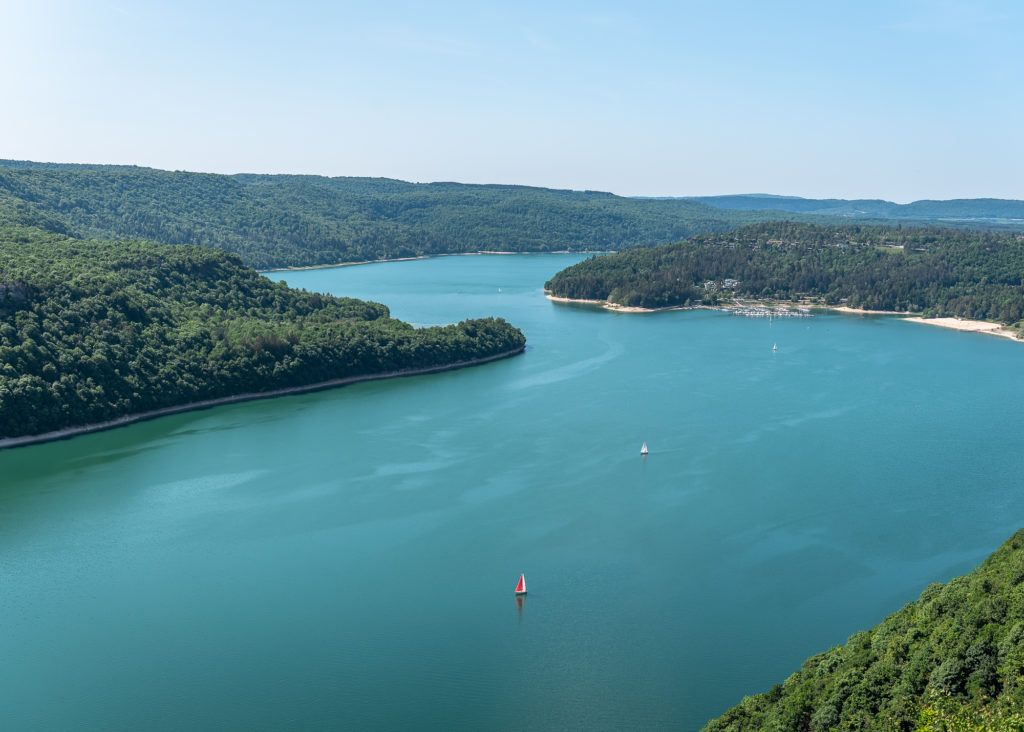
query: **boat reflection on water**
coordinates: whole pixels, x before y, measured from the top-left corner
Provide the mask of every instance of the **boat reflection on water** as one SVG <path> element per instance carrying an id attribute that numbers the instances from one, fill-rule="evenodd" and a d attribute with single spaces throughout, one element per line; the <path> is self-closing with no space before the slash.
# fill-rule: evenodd
<path id="1" fill-rule="evenodd" d="M 526 598 L 525 594 L 515 595 L 515 600 L 517 608 L 518 613 L 521 619 L 525 603 Z"/>

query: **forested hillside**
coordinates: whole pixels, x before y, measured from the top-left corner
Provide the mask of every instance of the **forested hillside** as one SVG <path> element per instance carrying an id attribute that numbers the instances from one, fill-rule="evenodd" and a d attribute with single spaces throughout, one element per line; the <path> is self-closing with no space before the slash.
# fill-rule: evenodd
<path id="1" fill-rule="evenodd" d="M 699 235 L 681 243 L 631 250 L 587 260 L 557 273 L 545 287 L 558 297 L 604 300 L 618 304 L 653 308 L 726 302 L 736 297 L 790 300 L 807 299 L 831 306 L 843 302 L 852 307 L 988 320 L 1019 326 L 1024 315 L 1024 236 L 955 230 L 856 226 L 833 227 L 788 223 L 769 223 L 749 226 L 725 234 Z"/>
<path id="2" fill-rule="evenodd" d="M 1009 227 L 1024 227 L 1024 201 L 1018 200 L 983 198 L 977 199 L 923 200 L 900 204 L 878 199 L 812 199 L 797 197 L 747 194 L 719 196 L 689 197 L 685 199 L 703 203 L 722 209 L 753 211 L 758 210 L 774 210 L 856 218 L 911 219 L 919 221 L 971 220 L 989 223 L 1002 223 Z"/>
<path id="3" fill-rule="evenodd" d="M 916 602 L 910 603 L 875 627 L 851 636 L 846 644 L 809 658 L 797 672 L 767 693 L 745 698 L 740 704 L 706 725 L 705 732 L 742 732 L 758 730 L 813 731 L 843 730 L 983 732 L 1024 729 L 1024 586 L 1024 530 L 1019 531 L 972 573 L 927 587 Z"/>
<path id="4" fill-rule="evenodd" d="M 245 263 L 258 268 L 314 265 L 446 253 L 489 251 L 601 251 L 662 243 L 700 232 L 721 231 L 764 217 L 744 212 L 726 212 L 689 201 L 635 200 L 605 193 L 562 191 L 516 186 L 465 185 L 452 183 L 417 184 L 385 179 L 274 175 L 218 175 L 111 166 L 44 166 L 0 161 L 0 204 L 26 206 L 36 218 L 46 218 L 61 231 L 81 237 L 112 239 L 133 238 L 172 244 L 192 244 L 237 253 Z"/>
<path id="5" fill-rule="evenodd" d="M 758 221 L 793 219 L 816 222 L 830 221 L 819 216 L 778 211 L 724 210 L 695 201 L 624 198 L 601 192 L 556 190 L 520 186 L 443 183 L 419 184 L 380 178 L 335 178 L 283 175 L 215 175 L 124 166 L 61 165 L 0 160 L 0 206 L 21 206 L 25 216 L 45 229 L 84 238 L 143 239 L 161 243 L 197 245 L 237 253 L 245 263 L 258 268 L 317 265 L 434 254 L 485 251 L 545 252 L 554 251 L 615 251 L 631 247 L 662 244 L 706 232 L 720 232 Z"/>
<path id="6" fill-rule="evenodd" d="M 501 319 L 479 319 L 448 326 L 418 329 L 392 318 L 385 305 L 294 290 L 265 278 L 230 254 L 192 246 L 169 246 L 138 242 L 83 241 L 25 226 L 0 223 L 0 438 L 30 435 L 213 398 L 313 384 L 339 378 L 439 366 L 521 350 L 526 342 L 521 332 Z M 0 219 L 31 219 L 34 212 L 0 208 Z"/>

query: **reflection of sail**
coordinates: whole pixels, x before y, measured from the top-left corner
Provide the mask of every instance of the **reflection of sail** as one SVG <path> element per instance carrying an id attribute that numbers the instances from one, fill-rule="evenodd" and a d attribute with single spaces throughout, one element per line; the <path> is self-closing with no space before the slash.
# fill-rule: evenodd
<path id="1" fill-rule="evenodd" d="M 517 610 L 521 618 L 523 611 L 525 603 L 525 595 L 515 595 L 515 601 L 517 606 Z"/>

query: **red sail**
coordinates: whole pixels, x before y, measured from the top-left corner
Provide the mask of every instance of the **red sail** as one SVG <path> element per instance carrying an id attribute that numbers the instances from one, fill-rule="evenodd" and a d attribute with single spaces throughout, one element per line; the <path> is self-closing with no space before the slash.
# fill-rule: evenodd
<path id="1" fill-rule="evenodd" d="M 526 594 L 525 578 L 525 574 L 521 574 L 517 585 L 515 591 L 516 594 Z"/>

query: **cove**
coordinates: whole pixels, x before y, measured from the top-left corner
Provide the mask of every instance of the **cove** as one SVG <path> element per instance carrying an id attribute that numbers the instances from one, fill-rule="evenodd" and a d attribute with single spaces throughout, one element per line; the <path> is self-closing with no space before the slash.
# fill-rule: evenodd
<path id="1" fill-rule="evenodd" d="M 110 431 L 0 453 L 0 706 L 10 729 L 350 728 L 355 729 L 695 729 L 747 695 L 781 683 L 806 657 L 871 626 L 935 582 L 970 570 L 1021 525 L 1024 401 L 1018 386 L 1024 347 L 1009 341 L 877 317 L 826 315 L 772 322 L 711 311 L 622 314 L 550 303 L 542 284 L 577 255 L 451 257 L 268 275 L 298 287 L 385 302 L 395 316 L 424 326 L 495 314 L 524 329 L 529 345 L 524 355 L 478 367 L 175 415 Z M 521 571 L 531 589 L 520 609 L 512 593 Z"/>

